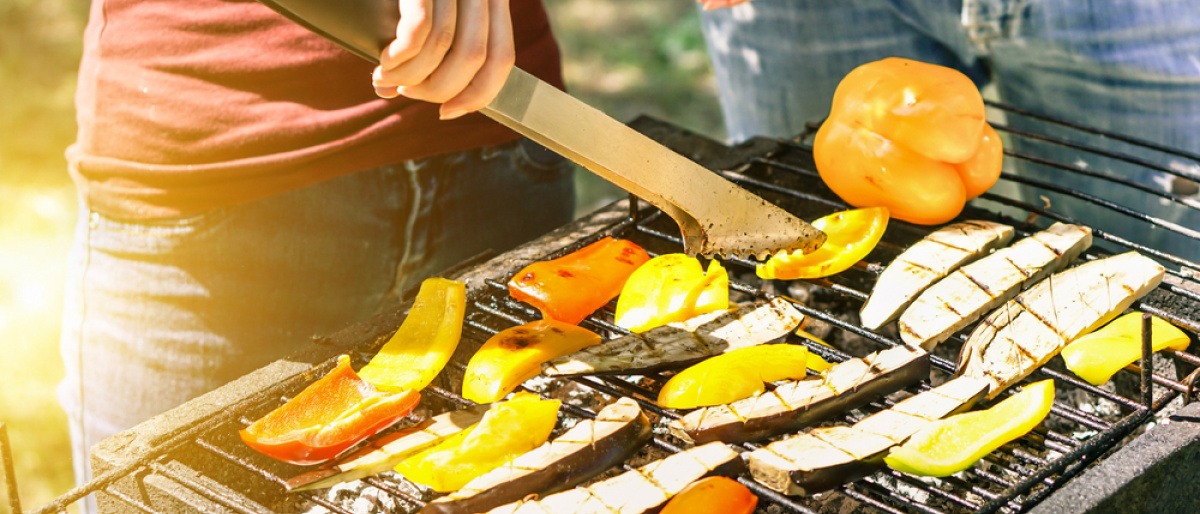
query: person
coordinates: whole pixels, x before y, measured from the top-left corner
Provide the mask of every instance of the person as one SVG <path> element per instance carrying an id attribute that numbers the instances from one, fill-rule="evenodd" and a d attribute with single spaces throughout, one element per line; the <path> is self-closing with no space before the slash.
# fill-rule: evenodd
<path id="1" fill-rule="evenodd" d="M 789 0 L 707 0 L 703 6 L 738 4 L 731 9 L 702 11 L 701 24 L 713 66 L 728 135 L 735 143 L 756 135 L 792 138 L 828 114 L 833 94 L 840 79 L 858 65 L 895 55 L 959 69 L 981 86 L 993 82 L 999 101 L 1029 111 L 1200 155 L 1200 65 L 1200 3 L 1188 0 L 856 0 L 823 3 Z M 1038 133 L 1167 165 L 1157 169 L 1019 137 L 1011 150 L 1039 159 L 1126 179 L 1157 194 L 1077 174 L 1031 159 L 1004 166 L 1023 176 L 1069 191 L 1079 191 L 1162 219 L 1157 225 L 1044 187 L 1019 186 L 1026 202 L 1039 207 L 1047 201 L 1053 210 L 1133 243 L 1109 246 L 1113 252 L 1142 245 L 1200 263 L 1200 200 L 1195 182 L 1200 176 L 1197 160 L 1156 153 L 1144 147 L 1043 122 L 1027 116 L 1010 115 L 1001 123 L 1021 133 Z"/>
<path id="2" fill-rule="evenodd" d="M 482 253 L 503 251 L 569 221 L 573 215 L 572 166 L 473 111 L 489 102 L 513 64 L 562 88 L 559 50 L 541 0 L 400 0 L 397 36 L 374 66 L 256 2 L 224 0 L 94 0 L 85 34 L 76 101 L 79 136 L 67 152 L 69 170 L 80 196 L 80 214 L 70 258 L 61 342 L 66 375 L 58 391 L 69 421 L 77 480 L 88 480 L 88 448 L 109 436 L 306 346 L 314 335 L 329 334 L 392 304 L 422 279 Z"/>

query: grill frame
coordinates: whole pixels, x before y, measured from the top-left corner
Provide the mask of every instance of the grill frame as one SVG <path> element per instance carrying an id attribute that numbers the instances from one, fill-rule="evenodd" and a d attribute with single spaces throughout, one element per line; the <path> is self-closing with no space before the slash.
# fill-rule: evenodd
<path id="1" fill-rule="evenodd" d="M 86 494 L 97 491 L 101 506 L 115 511 L 172 512 L 183 507 L 207 511 L 272 512 L 296 503 L 266 504 L 251 498 L 237 485 L 258 480 L 278 486 L 295 471 L 291 467 L 237 454 L 224 444 L 232 431 L 224 431 L 211 443 L 206 435 L 224 427 L 245 425 L 332 368 L 335 356 L 349 351 L 360 365 L 398 326 L 406 310 L 403 306 L 315 341 L 310 350 L 277 362 L 103 443 L 92 452 L 97 479 L 42 508 L 46 512 L 60 511 Z M 506 295 L 501 282 L 528 263 L 566 253 L 607 234 L 650 238 L 667 247 L 681 247 L 669 219 L 631 197 L 613 204 L 512 251 L 489 260 L 465 262 L 456 278 L 467 282 L 472 316 L 493 317 L 498 322 L 467 321 L 467 330 L 476 332 L 456 353 L 452 365 L 422 402 L 432 399 L 445 406 L 467 403 L 447 388 L 461 377 L 462 365 L 487 334 L 537 317 L 536 311 L 511 300 L 495 299 Z M 1057 436 L 1049 438 L 1066 453 L 1008 488 L 1018 496 L 1045 483 L 1046 476 L 1056 477 L 1052 487 L 1041 487 L 1014 509 L 1008 491 L 982 504 L 949 493 L 927 492 L 965 510 L 988 512 L 1030 509 L 1053 495 L 1058 486 L 1069 483 L 1089 465 L 1117 449 L 1125 450 L 1120 441 L 1142 427 L 1179 394 L 1194 395 L 1195 372 L 1185 379 L 1154 374 L 1143 389 L 1155 395 L 1148 407 L 1135 399 L 1115 396 L 1083 383 L 1065 371 L 1043 368 L 1032 377 L 1049 377 L 1120 404 L 1129 412 L 1119 421 L 1075 448 Z M 779 187 L 754 176 L 754 166 L 772 166 L 788 173 L 814 174 L 802 163 L 789 170 L 772 160 L 778 152 L 805 152 L 804 134 L 795 141 L 756 139 L 732 148 L 647 117 L 632 123 L 638 129 L 712 169 L 730 170 L 726 177 L 761 194 L 786 194 L 820 209 L 845 208 L 835 197 Z M 840 494 L 883 512 L 938 512 L 914 503 L 892 503 L 894 480 L 920 489 L 921 481 L 887 470 L 840 489 Z M 602 392 L 632 395 L 647 409 L 662 417 L 673 414 L 653 406 L 653 392 L 615 377 L 583 377 L 574 380 Z M 900 344 L 895 338 L 871 332 L 841 320 L 829 312 L 800 305 L 801 312 L 882 347 Z M 777 504 L 796 512 L 813 512 L 811 505 L 781 496 L 744 477 L 740 478 L 769 504 Z M 854 302 L 865 299 L 865 292 L 834 279 L 811 281 L 832 294 Z M 1200 286 L 1176 272 L 1172 283 L 1160 287 L 1200 304 Z M 1195 340 L 1200 315 L 1184 319 L 1148 299 L 1136 305 L 1187 326 Z M 1061 221 L 1053 212 L 989 193 L 986 200 Z M 1037 455 L 1019 444 L 1006 446 L 994 460 L 1037 461 Z M 179 447 L 198 446 L 212 456 L 214 464 L 174 457 Z M 1098 424 L 1094 417 L 1056 405 L 1056 414 L 1082 424 Z M 620 332 L 611 323 L 611 305 L 601 316 L 588 319 L 589 328 Z M 849 355 L 795 339 L 823 357 L 840 361 Z M 731 287 L 745 298 L 759 295 L 760 287 L 733 279 Z M 1183 367 L 1200 365 L 1200 357 L 1175 351 L 1169 358 Z M 379 478 L 367 482 L 401 498 L 410 493 Z M 678 451 L 678 445 L 667 436 L 658 436 L 652 444 L 664 451 Z M 943 376 L 954 370 L 952 361 L 935 355 L 934 366 Z M 341 513 L 336 505 L 314 494 L 303 498 Z M 887 260 L 857 267 L 855 273 L 872 273 Z M 1177 264 L 1188 262 L 1145 248 L 1146 253 Z M 903 245 L 886 243 L 880 252 L 894 256 Z M 973 210 L 969 216 L 997 219 L 995 212 Z M 749 261 L 726 260 L 730 267 L 745 270 Z M 564 405 L 571 415 L 586 416 L 590 412 Z M 1027 179 L 1005 172 L 1003 179 L 1017 183 Z M 1003 476 L 980 473 L 982 479 L 1003 482 Z M 929 229 L 906 227 L 914 238 Z M 963 488 L 976 494 L 983 491 L 976 483 Z M 887 406 L 887 402 L 874 402 L 871 411 Z M 1099 230 L 1099 238 L 1112 238 Z"/>

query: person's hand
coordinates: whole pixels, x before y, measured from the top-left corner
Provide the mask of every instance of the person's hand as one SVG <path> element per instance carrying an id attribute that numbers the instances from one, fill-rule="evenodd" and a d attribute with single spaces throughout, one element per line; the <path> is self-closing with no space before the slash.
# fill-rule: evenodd
<path id="1" fill-rule="evenodd" d="M 515 53 L 509 0 L 398 0 L 401 17 L 396 30 L 397 38 L 385 48 L 380 57 L 380 66 L 374 70 L 373 83 L 378 96 L 392 98 L 399 95 L 441 104 L 439 114 L 442 119 L 452 119 L 477 110 L 487 105 L 498 93 L 515 63 Z"/>
<path id="2" fill-rule="evenodd" d="M 696 0 L 702 5 L 704 10 L 711 10 L 721 8 L 730 7 L 751 1 L 749 0 Z"/>

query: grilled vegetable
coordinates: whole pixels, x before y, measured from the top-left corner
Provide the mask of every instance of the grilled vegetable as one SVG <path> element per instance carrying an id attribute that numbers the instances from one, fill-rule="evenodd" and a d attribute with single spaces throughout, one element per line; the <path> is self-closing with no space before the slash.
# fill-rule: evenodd
<path id="1" fill-rule="evenodd" d="M 613 323 L 637 334 L 671 322 L 683 321 L 699 315 L 729 309 L 729 281 L 727 272 L 716 259 L 709 262 L 707 274 L 697 259 L 683 254 L 673 253 L 654 257 L 634 271 L 626 282 L 618 298 Z"/>
<path id="2" fill-rule="evenodd" d="M 799 379 L 806 376 L 808 352 L 804 346 L 785 344 L 773 344 L 742 348 L 709 358 L 680 372 L 667 381 L 660 390 L 657 403 L 663 407 L 685 409 L 728 403 L 764 392 L 764 383 L 787 379 Z"/>
<path id="3" fill-rule="evenodd" d="M 409 390 L 397 393 L 383 393 L 362 379 L 351 369 L 349 356 L 343 355 L 338 358 L 336 367 L 323 377 L 311 384 L 289 401 L 239 432 L 241 439 L 250 447 L 263 454 L 285 462 L 301 465 L 320 463 L 332 458 L 355 444 L 402 419 L 418 404 L 420 396 L 417 391 Z"/>
<path id="4" fill-rule="evenodd" d="M 837 195 L 855 207 L 886 206 L 894 218 L 920 224 L 941 224 L 959 215 L 966 201 L 983 193 L 999 179 L 1003 155 L 1001 139 L 986 122 L 983 100 L 972 80 L 950 68 L 899 58 L 890 58 L 858 66 L 841 81 L 834 96 L 830 114 L 817 132 L 813 145 L 814 161 L 822 179 Z"/>
<path id="5" fill-rule="evenodd" d="M 570 324 L 577 324 L 589 315 L 619 295 L 626 280 L 634 270 L 650 259 L 645 250 L 631 241 L 606 237 L 581 249 L 556 259 L 532 263 L 516 273 L 508 283 L 509 291 L 513 298 L 536 307 L 545 319 L 552 319 Z"/>
<path id="6" fill-rule="evenodd" d="M 475 406 L 468 409 L 440 414 L 412 426 L 371 441 L 361 449 L 334 464 L 301 474 L 287 481 L 286 488 L 290 491 L 300 491 L 330 487 L 339 483 L 360 479 L 391 469 L 403 459 L 452 437 L 480 421 L 489 406 Z"/>
<path id="7" fill-rule="evenodd" d="M 733 476 L 745 468 L 740 457 L 730 446 L 720 443 L 710 443 L 677 453 L 614 477 L 583 487 L 574 488 L 537 499 L 522 500 L 492 509 L 488 514 L 572 514 L 620 512 L 633 514 L 653 511 L 698 479 L 711 475 Z"/>
<path id="8" fill-rule="evenodd" d="M 1087 227 L 1057 223 L 1045 230 L 1034 234 L 955 271 L 924 291 L 899 318 L 900 337 L 908 344 L 930 350 L 942 341 L 1015 295 L 1025 287 L 1064 267 L 1091 244 L 1091 230 Z"/>
<path id="9" fill-rule="evenodd" d="M 519 500 L 533 494 L 545 495 L 572 487 L 597 475 L 627 459 L 645 444 L 651 438 L 650 423 L 636 402 L 628 398 L 622 398 L 600 410 L 594 420 L 584 420 L 553 440 L 471 481 L 455 492 L 430 502 L 421 512 L 450 514 L 483 512 L 494 507 Z"/>
<path id="10" fill-rule="evenodd" d="M 968 377 L 957 377 L 941 385 L 903 400 L 891 407 L 867 417 L 850 427 L 819 427 L 783 439 L 749 453 L 747 459 L 750 470 L 755 480 L 780 493 L 796 495 L 810 494 L 828 490 L 871 473 L 884 465 L 882 459 L 890 448 L 905 441 L 920 429 L 948 415 L 969 409 L 988 390 L 985 382 Z"/>
<path id="11" fill-rule="evenodd" d="M 714 476 L 701 479 L 686 488 L 668 502 L 659 514 L 748 514 L 753 513 L 759 499 L 747 487 L 730 478 L 721 476 Z"/>
<path id="12" fill-rule="evenodd" d="M 430 278 L 423 281 L 410 310 L 400 328 L 360 372 L 360 377 L 384 391 L 422 390 L 435 378 L 453 354 L 460 339 L 465 310 L 465 284 L 442 278 Z"/>
<path id="13" fill-rule="evenodd" d="M 1029 385 L 1021 391 L 985 410 L 958 414 L 930 424 L 913 435 L 907 442 L 893 449 L 884 460 L 889 467 L 909 474 L 944 477 L 965 470 L 992 451 L 1032 430 L 1049 414 L 1054 398 L 1054 380 L 1046 379 Z"/>
<path id="14" fill-rule="evenodd" d="M 543 366 L 544 374 L 553 376 L 604 373 L 638 373 L 685 365 L 731 350 L 767 343 L 786 336 L 800 325 L 804 318 L 787 300 L 777 298 L 741 305 L 733 310 L 699 316 L 685 322 L 657 327 L 642 334 L 631 334 L 552 360 Z"/>
<path id="15" fill-rule="evenodd" d="M 765 262 L 757 265 L 755 274 L 764 279 L 793 279 L 826 277 L 846 270 L 864 258 L 878 243 L 886 229 L 889 216 L 887 208 L 873 207 L 836 212 L 815 220 L 811 225 L 827 234 L 827 239 L 818 249 L 806 254 L 799 251 L 780 251 Z"/>
<path id="16" fill-rule="evenodd" d="M 1120 317 L 1102 328 L 1079 337 L 1062 349 L 1061 353 L 1068 369 L 1093 385 L 1100 385 L 1108 381 L 1116 372 L 1139 359 L 1142 353 L 1142 313 L 1135 311 Z M 1184 352 L 1190 344 L 1188 337 L 1183 331 L 1159 317 L 1152 315 L 1152 352 L 1169 348 Z"/>
<path id="17" fill-rule="evenodd" d="M 929 369 L 928 353 L 916 348 L 898 346 L 860 358 L 855 358 L 834 365 L 823 376 L 786 382 L 771 391 L 725 405 L 697 409 L 668 425 L 672 433 L 682 439 L 702 443 L 710 441 L 738 442 L 751 441 L 793 431 L 865 404 L 877 398 L 918 382 L 928 377 Z"/>
<path id="18" fill-rule="evenodd" d="M 463 397 L 478 403 L 490 403 L 500 400 L 522 383 L 540 373 L 542 364 L 552 358 L 572 353 L 586 347 L 600 343 L 600 336 L 584 328 L 553 320 L 540 320 L 503 330 L 488 339 L 472 357 L 466 367 L 462 389 Z"/>
<path id="19" fill-rule="evenodd" d="M 962 347 L 958 365 L 959 374 L 991 381 L 989 399 L 1031 373 L 1054 357 L 1071 340 L 1110 320 L 1158 285 L 1161 281 L 1165 270 L 1156 262 L 1135 252 L 1129 252 L 1082 264 L 1054 275 L 1030 288 L 992 313 L 976 327 Z"/>
<path id="20" fill-rule="evenodd" d="M 557 413 L 561 402 L 557 400 L 544 400 L 531 393 L 517 393 L 511 400 L 493 405 L 477 424 L 435 446 L 402 460 L 395 470 L 410 480 L 427 486 L 438 492 L 448 492 L 456 490 L 475 478 L 546 442 L 557 421 Z"/>
<path id="21" fill-rule="evenodd" d="M 944 227 L 930 234 L 901 253 L 880 275 L 870 295 L 860 311 L 862 326 L 875 330 L 892 321 L 925 289 L 961 266 L 982 256 L 993 249 L 1007 244 L 1013 237 L 1013 228 L 1002 224 L 977 220 L 969 220 Z"/>

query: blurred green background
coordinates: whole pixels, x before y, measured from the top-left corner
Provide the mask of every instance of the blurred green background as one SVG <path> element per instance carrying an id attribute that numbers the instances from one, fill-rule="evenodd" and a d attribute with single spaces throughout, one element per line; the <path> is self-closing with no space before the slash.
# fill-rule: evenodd
<path id="1" fill-rule="evenodd" d="M 73 486 L 64 417 L 53 392 L 62 375 L 57 346 L 67 250 L 76 211 L 73 188 L 66 174 L 63 152 L 74 138 L 73 96 L 81 37 L 88 6 L 87 0 L 0 0 L 0 161 L 0 423 L 6 424 L 12 446 L 21 502 L 26 510 L 39 507 Z M 624 122 L 640 114 L 654 115 L 700 133 L 721 139 L 720 114 L 694 6 L 689 0 L 547 0 L 556 30 L 564 49 L 568 85 L 575 95 Z M 618 190 L 589 174 L 580 172 L 580 213 L 589 211 L 616 197 Z M 0 486 L 0 514 L 9 506 Z"/>

